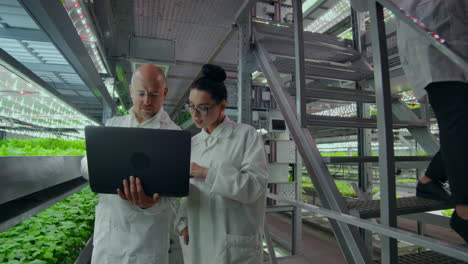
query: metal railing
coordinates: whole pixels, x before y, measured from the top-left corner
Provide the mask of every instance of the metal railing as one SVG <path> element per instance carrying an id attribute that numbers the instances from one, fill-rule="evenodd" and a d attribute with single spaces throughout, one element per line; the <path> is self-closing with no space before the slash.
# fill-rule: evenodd
<path id="1" fill-rule="evenodd" d="M 286 197 L 271 193 L 266 196 L 279 202 L 280 201 L 305 210 L 322 215 L 329 218 L 377 233 L 386 236 L 390 237 L 416 245 L 418 245 L 445 255 L 448 255 L 459 260 L 464 261 L 468 258 L 468 250 L 458 245 L 449 244 L 449 243 L 416 234 L 396 228 L 390 227 L 383 224 L 379 224 L 369 220 L 363 219 L 347 214 L 340 213 L 329 209 L 297 201 Z"/>

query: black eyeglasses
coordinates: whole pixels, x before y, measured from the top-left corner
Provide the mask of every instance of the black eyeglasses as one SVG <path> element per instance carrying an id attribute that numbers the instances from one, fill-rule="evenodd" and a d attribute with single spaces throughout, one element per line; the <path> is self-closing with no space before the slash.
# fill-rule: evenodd
<path id="1" fill-rule="evenodd" d="M 196 107 L 190 104 L 186 104 L 185 107 L 186 110 L 191 112 L 192 113 L 196 111 L 200 113 L 200 114 L 204 116 L 208 114 L 208 112 L 216 106 L 217 105 L 209 106 L 202 106 Z"/>

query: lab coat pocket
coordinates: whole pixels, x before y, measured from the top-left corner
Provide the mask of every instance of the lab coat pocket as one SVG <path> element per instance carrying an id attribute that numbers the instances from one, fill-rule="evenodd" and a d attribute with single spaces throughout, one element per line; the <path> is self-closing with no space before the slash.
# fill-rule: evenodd
<path id="1" fill-rule="evenodd" d="M 244 236 L 227 234 L 226 239 L 226 245 L 225 258 L 227 264 L 257 264 L 262 263 L 262 254 L 260 246 L 259 235 L 248 236 Z"/>

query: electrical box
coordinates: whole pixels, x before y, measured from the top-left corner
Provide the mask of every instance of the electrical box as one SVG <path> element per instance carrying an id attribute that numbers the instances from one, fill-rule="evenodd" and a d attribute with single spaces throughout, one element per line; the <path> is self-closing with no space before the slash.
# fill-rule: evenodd
<path id="1" fill-rule="evenodd" d="M 288 164 L 270 163 L 269 164 L 270 177 L 269 181 L 270 183 L 287 182 L 289 181 L 289 166 Z"/>
<path id="2" fill-rule="evenodd" d="M 280 140 L 276 142 L 276 163 L 285 163 L 289 164 L 297 162 L 296 161 L 296 156 L 295 151 L 296 153 L 296 148 L 295 143 L 291 140 L 286 141 Z"/>
<path id="3" fill-rule="evenodd" d="M 286 183 L 281 183 L 277 184 L 276 189 L 276 194 L 285 197 L 295 200 L 296 186 L 297 185 L 293 182 L 284 182 Z M 278 201 L 276 204 L 277 205 L 290 205 L 287 203 Z"/>

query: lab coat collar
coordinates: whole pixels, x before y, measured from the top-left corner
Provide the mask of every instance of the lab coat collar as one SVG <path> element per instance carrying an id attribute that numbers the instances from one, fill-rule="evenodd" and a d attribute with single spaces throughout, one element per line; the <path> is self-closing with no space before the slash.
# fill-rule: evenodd
<path id="1" fill-rule="evenodd" d="M 231 135 L 236 123 L 232 121 L 227 117 L 229 116 L 225 116 L 224 121 L 219 124 L 211 134 L 209 134 L 204 130 L 202 130 L 202 131 L 204 138 L 210 136 L 216 138 L 227 138 Z"/>
<path id="2" fill-rule="evenodd" d="M 156 115 L 149 119 L 141 123 L 139 123 L 138 119 L 135 114 L 135 108 L 133 105 L 129 110 L 129 114 L 132 118 L 137 124 L 142 125 L 149 123 L 156 122 L 164 122 L 166 118 L 165 118 L 167 114 L 165 112 L 163 108 L 164 107 L 161 107 Z"/>

